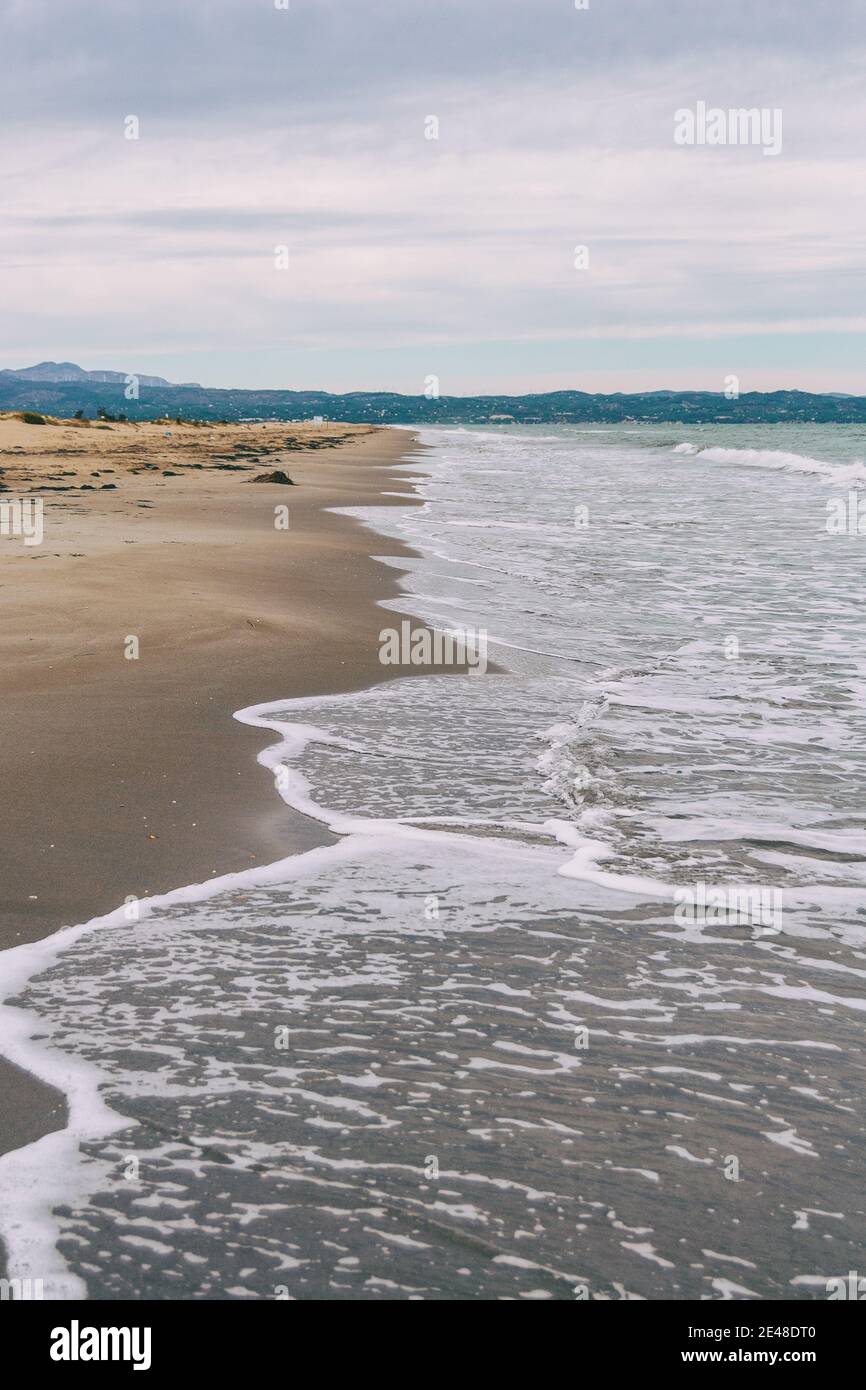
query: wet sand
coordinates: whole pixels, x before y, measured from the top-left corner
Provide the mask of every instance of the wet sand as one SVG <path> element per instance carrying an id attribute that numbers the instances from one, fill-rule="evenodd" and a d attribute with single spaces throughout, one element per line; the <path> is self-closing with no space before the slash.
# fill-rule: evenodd
<path id="1" fill-rule="evenodd" d="M 30 425 L 0 417 L 0 502 L 32 495 L 43 498 L 44 539 L 31 547 L 12 534 L 0 537 L 0 693 L 4 709 L 3 890 L 0 905 L 0 950 L 148 895 L 276 859 L 327 841 L 327 833 L 282 805 L 255 755 L 269 738 L 233 719 L 234 711 L 256 702 L 360 688 L 389 676 L 378 660 L 378 631 L 388 623 L 375 602 L 397 593 L 398 571 L 371 558 L 375 553 L 401 554 L 400 545 L 325 507 L 398 504 L 402 472 L 393 468 L 415 440 L 411 433 L 360 426 L 315 425 Z M 0 1153 L 21 1145 L 63 1122 L 63 1098 L 0 1061 Z M 287 471 L 297 486 L 250 481 L 275 467 Z M 288 529 L 277 529 L 275 508 L 288 506 Z M 130 636 L 138 640 L 138 658 L 128 658 Z"/>

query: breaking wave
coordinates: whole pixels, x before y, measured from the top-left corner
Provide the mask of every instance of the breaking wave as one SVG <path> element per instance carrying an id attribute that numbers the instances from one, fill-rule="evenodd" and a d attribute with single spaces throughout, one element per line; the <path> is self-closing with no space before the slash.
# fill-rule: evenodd
<path id="1" fill-rule="evenodd" d="M 673 452 L 712 462 L 819 476 L 829 483 L 866 486 L 866 465 L 861 459 L 849 464 L 835 463 L 785 451 L 733 448 L 712 446 L 703 448 L 690 442 L 682 442 L 673 447 Z"/>

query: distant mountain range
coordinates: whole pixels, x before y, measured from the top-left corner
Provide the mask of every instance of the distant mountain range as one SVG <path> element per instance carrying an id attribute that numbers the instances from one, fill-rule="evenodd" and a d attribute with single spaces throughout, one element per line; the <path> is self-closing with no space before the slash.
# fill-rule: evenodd
<path id="1" fill-rule="evenodd" d="M 193 420 L 297 420 L 317 417 L 350 422 L 397 424 L 523 424 L 652 422 L 678 424 L 699 423 L 866 423 L 866 397 L 793 391 L 749 392 L 729 401 L 722 393 L 665 391 L 601 394 L 567 391 L 511 396 L 443 396 L 432 398 L 385 392 L 353 392 L 340 395 L 322 391 L 211 389 L 193 383 L 173 384 L 160 377 L 137 375 L 139 398 L 127 401 L 124 387 L 130 374 L 117 371 L 85 371 L 75 364 L 46 362 L 30 368 L 0 371 L 0 410 L 31 410 L 67 419 L 80 410 L 89 419 L 101 411 L 131 419 L 182 418 Z"/>
<path id="2" fill-rule="evenodd" d="M 11 377 L 24 381 L 53 383 L 85 383 L 125 385 L 131 373 L 112 371 L 86 371 L 76 364 L 68 362 L 58 363 L 47 361 L 28 368 L 0 371 L 0 378 Z M 140 386 L 151 388 L 187 389 L 194 388 L 201 389 L 197 383 L 184 383 L 177 387 L 162 377 L 134 374 Z"/>

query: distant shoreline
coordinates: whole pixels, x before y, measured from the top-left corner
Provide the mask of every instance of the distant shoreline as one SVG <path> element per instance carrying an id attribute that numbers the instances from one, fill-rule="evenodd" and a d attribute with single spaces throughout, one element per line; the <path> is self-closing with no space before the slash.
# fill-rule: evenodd
<path id="1" fill-rule="evenodd" d="M 192 421 L 310 421 L 319 419 L 371 425 L 397 424 L 420 428 L 442 425 L 653 423 L 686 426 L 703 423 L 733 425 L 817 423 L 866 424 L 866 396 L 793 390 L 749 391 L 747 378 L 720 377 L 718 391 L 659 391 L 599 393 L 565 390 L 540 393 L 457 395 L 445 392 L 446 379 L 429 378 L 428 393 L 404 394 L 388 391 L 329 392 L 324 390 L 268 390 L 213 388 L 190 385 L 152 385 L 161 378 L 108 372 L 90 374 L 116 380 L 94 380 L 85 373 L 73 380 L 32 378 L 8 369 L 0 371 L 0 411 L 27 410 L 68 418 L 80 410 L 87 418 L 95 419 L 100 409 L 135 420 L 184 419 Z M 76 370 L 75 364 L 46 364 Z"/>

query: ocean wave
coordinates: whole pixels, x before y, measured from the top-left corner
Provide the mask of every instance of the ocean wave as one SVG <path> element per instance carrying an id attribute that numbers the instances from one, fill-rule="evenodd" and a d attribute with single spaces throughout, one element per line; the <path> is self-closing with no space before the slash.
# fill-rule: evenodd
<path id="1" fill-rule="evenodd" d="M 834 463 L 791 452 L 771 450 L 733 448 L 716 446 L 702 447 L 689 442 L 682 442 L 673 447 L 674 453 L 718 463 L 813 475 L 835 484 L 866 485 L 866 464 L 860 459 L 848 464 Z"/>

